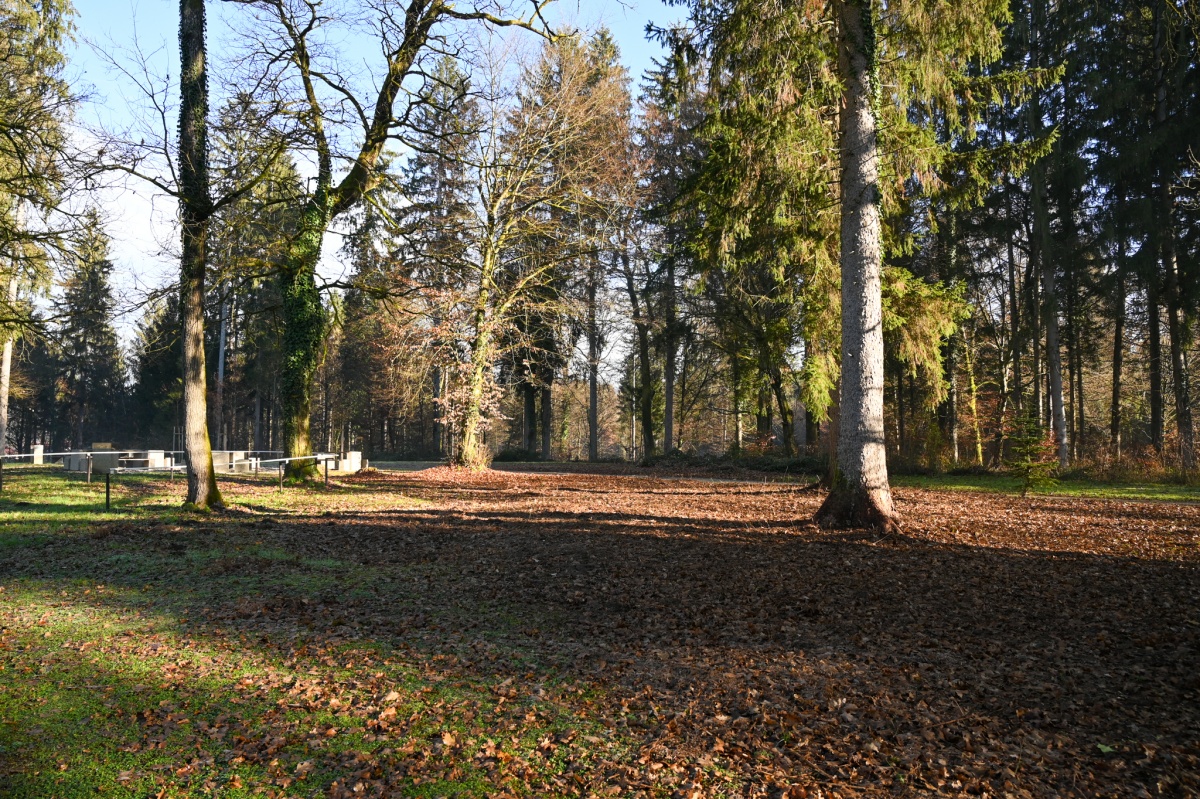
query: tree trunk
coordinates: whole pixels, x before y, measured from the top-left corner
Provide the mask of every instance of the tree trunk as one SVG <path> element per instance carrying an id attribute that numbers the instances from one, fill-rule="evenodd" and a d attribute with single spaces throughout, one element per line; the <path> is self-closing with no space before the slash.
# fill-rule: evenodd
<path id="1" fill-rule="evenodd" d="M 1041 272 L 1042 302 L 1046 340 L 1046 358 L 1052 422 L 1057 442 L 1059 468 L 1065 468 L 1070 464 L 1070 442 L 1067 429 L 1063 391 L 1057 296 L 1054 260 L 1051 256 L 1049 218 L 1043 165 L 1039 162 L 1033 165 L 1030 172 L 1034 231 L 1030 243 L 1031 253 L 1036 253 Z M 1041 5 L 1036 2 L 1031 5 L 1031 59 L 1035 67 L 1040 65 L 1040 45 Z M 1035 92 L 1028 105 L 1030 128 L 1034 137 L 1041 134 L 1043 123 L 1039 98 Z"/>
<path id="2" fill-rule="evenodd" d="M 730 450 L 733 455 L 740 455 L 742 442 L 744 436 L 742 407 L 743 403 L 742 390 L 742 377 L 738 358 L 736 353 L 730 356 L 731 364 L 731 379 L 734 431 L 733 441 Z"/>
<path id="3" fill-rule="evenodd" d="M 468 389 L 459 444 L 452 461 L 455 465 L 476 471 L 486 469 L 490 461 L 490 454 L 482 441 L 482 407 L 487 371 L 491 366 L 491 330 L 487 323 L 487 312 L 489 293 L 486 288 L 480 292 L 474 312 L 474 333 L 471 350 L 471 368 L 468 374 Z M 488 274 L 494 274 L 493 270 L 488 270 Z M 485 275 L 485 282 L 490 278 Z"/>
<path id="4" fill-rule="evenodd" d="M 1112 457 L 1119 460 L 1121 456 L 1121 408 L 1122 374 L 1124 347 L 1125 306 L 1126 298 L 1123 272 L 1124 264 L 1124 239 L 1119 244 L 1118 276 L 1116 286 L 1112 368 L 1112 384 L 1110 426 L 1110 445 Z"/>
<path id="5" fill-rule="evenodd" d="M 433 404 L 432 409 L 433 420 L 432 429 L 435 458 L 439 460 L 446 457 L 446 449 L 444 440 L 445 434 L 442 419 L 443 410 L 441 402 L 442 394 L 443 372 L 441 368 L 435 366 L 432 371 L 431 380 Z"/>
<path id="6" fill-rule="evenodd" d="M 551 384 L 548 379 L 546 384 L 541 389 L 541 459 L 547 461 L 552 460 L 552 433 L 553 413 Z"/>
<path id="7" fill-rule="evenodd" d="M 0 356 L 0 455 L 2 455 L 6 446 L 9 423 L 9 407 L 12 361 L 15 339 L 14 335 L 10 334 L 5 337 L 2 352 Z M 12 266 L 13 271 L 10 277 L 7 292 L 7 300 L 9 308 L 14 305 L 17 297 L 18 275 L 17 271 L 18 263 L 14 257 Z"/>
<path id="8" fill-rule="evenodd" d="M 780 415 L 784 452 L 786 457 L 790 458 L 795 455 L 795 437 L 794 433 L 792 408 L 788 397 L 781 370 L 777 366 L 773 366 L 770 373 L 771 384 Z"/>
<path id="9" fill-rule="evenodd" d="M 180 287 L 182 319 L 184 430 L 188 489 L 185 507 L 203 510 L 224 505 L 216 482 L 207 423 L 206 369 L 204 343 L 204 286 L 209 226 L 212 211 L 207 160 L 207 90 L 204 0 L 180 0 L 180 38 L 181 70 L 180 75 L 179 172 L 182 252 Z"/>
<path id="10" fill-rule="evenodd" d="M 1184 359 L 1185 341 L 1185 327 L 1181 319 L 1180 298 L 1173 225 L 1168 222 L 1164 229 L 1163 248 L 1163 271 L 1167 278 L 1167 304 L 1173 390 L 1180 461 L 1182 468 L 1187 472 L 1193 472 L 1196 467 L 1193 424 L 1190 403 L 1189 377 Z"/>
<path id="11" fill-rule="evenodd" d="M 521 384 L 523 399 L 523 449 L 530 455 L 536 455 L 537 427 L 537 417 L 536 406 L 537 394 L 535 386 L 527 380 Z"/>
<path id="12" fill-rule="evenodd" d="M 301 216 L 298 233 L 291 243 L 281 274 L 283 333 L 283 362 L 280 370 L 284 457 L 297 458 L 312 454 L 310 423 L 313 379 L 318 368 L 326 329 L 326 316 L 316 283 L 315 270 L 320 257 L 325 229 L 331 218 L 327 189 L 320 186 L 307 203 Z M 288 477 L 296 480 L 315 479 L 319 471 L 314 460 L 289 461 L 285 470 Z"/>
<path id="13" fill-rule="evenodd" d="M 676 342 L 675 275 L 673 257 L 667 257 L 667 274 L 664 347 L 664 426 L 663 451 L 668 454 L 676 447 L 674 431 L 675 402 L 676 362 L 677 349 Z"/>
<path id="14" fill-rule="evenodd" d="M 841 386 L 836 475 L 831 490 L 815 518 L 824 527 L 874 527 L 895 531 L 899 520 L 892 501 L 887 472 L 883 410 L 882 261 L 875 109 L 876 38 L 870 0 L 844 0 L 836 3 L 839 24 L 838 69 L 846 93 L 840 115 L 841 205 L 841 299 L 842 303 Z"/>
<path id="15" fill-rule="evenodd" d="M 653 394 L 649 321 L 643 314 L 628 250 L 622 250 L 621 257 L 637 338 L 638 367 L 641 385 L 637 393 L 638 415 L 640 419 L 642 438 L 643 459 L 651 457 L 655 451 L 655 439 L 653 425 L 653 409 L 652 404 Z"/>
<path id="16" fill-rule="evenodd" d="M 1150 417 L 1150 438 L 1153 449 L 1161 455 L 1164 441 L 1164 416 L 1163 409 L 1161 324 L 1160 315 L 1157 269 L 1153 269 L 1147 279 L 1146 296 L 1146 307 L 1148 331 L 1148 345 L 1147 349 Z"/>
<path id="17" fill-rule="evenodd" d="M 588 460 L 594 462 L 599 459 L 599 441 L 598 376 L 600 357 L 600 344 L 598 302 L 598 276 L 599 260 L 595 259 L 592 264 L 592 269 L 588 283 L 588 439 Z"/>

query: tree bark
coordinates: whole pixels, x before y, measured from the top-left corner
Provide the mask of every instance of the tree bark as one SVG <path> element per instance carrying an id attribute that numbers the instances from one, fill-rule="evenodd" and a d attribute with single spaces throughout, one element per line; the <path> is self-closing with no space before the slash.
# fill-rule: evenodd
<path id="1" fill-rule="evenodd" d="M 541 389 L 541 459 L 547 461 L 552 460 L 552 433 L 553 413 L 551 384 L 549 380 Z"/>
<path id="2" fill-rule="evenodd" d="M 537 451 L 536 445 L 537 437 L 536 387 L 528 380 L 521 384 L 523 403 L 523 448 L 529 455 L 535 455 Z"/>
<path id="3" fill-rule="evenodd" d="M 14 334 L 10 334 L 5 337 L 2 353 L 0 357 L 0 455 L 2 455 L 6 446 L 9 423 L 9 408 L 12 360 L 15 340 Z M 10 308 L 14 305 L 17 297 L 18 277 L 18 262 L 13 258 L 13 271 L 10 277 L 7 292 L 7 300 Z"/>
<path id="4" fill-rule="evenodd" d="M 676 446 L 674 432 L 675 406 L 676 358 L 677 351 L 676 332 L 675 281 L 674 256 L 667 258 L 667 276 L 665 318 L 664 353 L 664 424 L 663 449 L 664 453 L 670 453 Z"/>
<path id="5" fill-rule="evenodd" d="M 1112 457 L 1119 460 L 1121 456 L 1121 424 L 1122 420 L 1121 405 L 1123 356 L 1124 352 L 1124 330 L 1126 313 L 1125 306 L 1126 298 L 1123 272 L 1124 264 L 1124 239 L 1119 244 L 1118 276 L 1116 286 L 1113 345 L 1111 410 L 1110 417 L 1110 445 Z"/>
<path id="6" fill-rule="evenodd" d="M 629 253 L 623 249 L 621 256 L 637 339 L 637 347 L 639 374 L 641 384 L 637 393 L 638 416 L 640 421 L 642 436 L 643 460 L 648 458 L 655 453 L 655 438 L 653 426 L 653 394 L 649 321 L 643 314 L 643 307 L 638 294 Z"/>
<path id="7" fill-rule="evenodd" d="M 599 459 L 599 442 L 598 379 L 600 356 L 600 344 L 598 302 L 598 280 L 599 259 L 594 259 L 588 282 L 588 460 L 594 462 Z"/>
<path id="8" fill-rule="evenodd" d="M 884 362 L 881 285 L 882 263 L 875 100 L 876 42 L 871 0 L 843 0 L 835 4 L 839 27 L 838 68 L 846 92 L 840 116 L 841 204 L 841 285 L 842 319 L 840 406 L 836 474 L 829 494 L 815 517 L 822 527 L 875 527 L 890 531 L 898 529 L 899 519 L 892 501 L 887 472 L 883 410 Z"/>
<path id="9" fill-rule="evenodd" d="M 180 43 L 181 65 L 180 79 L 179 168 L 182 255 L 180 289 L 182 318 L 184 430 L 188 490 L 185 507 L 205 510 L 223 505 L 213 469 L 211 444 L 207 427 L 207 396 L 204 339 L 204 287 L 209 227 L 212 212 L 207 157 L 207 89 L 204 0 L 180 0 Z"/>
<path id="10" fill-rule="evenodd" d="M 1195 471 L 1196 467 L 1193 424 L 1190 403 L 1189 377 L 1184 359 L 1185 339 L 1185 326 L 1181 320 L 1180 292 L 1173 226 L 1168 222 L 1164 229 L 1163 250 L 1163 267 L 1167 280 L 1167 304 L 1173 390 L 1180 461 L 1182 468 L 1187 472 Z"/>
<path id="11" fill-rule="evenodd" d="M 1157 269 L 1153 267 L 1146 281 L 1146 307 L 1148 331 L 1148 344 L 1147 349 L 1150 416 L 1150 436 L 1151 444 L 1156 453 L 1162 454 L 1164 439 L 1164 417 L 1162 375 L 1162 353 L 1160 312 Z"/>
<path id="12" fill-rule="evenodd" d="M 781 369 L 773 364 L 770 374 L 771 385 L 780 414 L 784 452 L 786 457 L 790 458 L 795 455 L 795 432 L 793 426 L 793 415 L 791 406 L 784 383 Z"/>

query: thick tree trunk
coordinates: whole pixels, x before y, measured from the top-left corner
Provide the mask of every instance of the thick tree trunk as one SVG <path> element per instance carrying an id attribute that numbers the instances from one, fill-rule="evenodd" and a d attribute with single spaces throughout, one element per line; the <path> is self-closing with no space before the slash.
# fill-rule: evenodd
<path id="1" fill-rule="evenodd" d="M 829 495 L 817 513 L 817 522 L 825 527 L 874 527 L 892 531 L 898 528 L 898 516 L 893 505 L 887 473 L 883 411 L 884 365 L 881 286 L 882 268 L 880 201 L 874 96 L 876 40 L 870 0 L 842 0 L 837 3 L 839 31 L 839 71 L 846 93 L 840 117 L 841 201 L 841 279 L 842 327 L 840 405 L 836 474 Z"/>
<path id="2" fill-rule="evenodd" d="M 209 185 L 207 151 L 207 94 L 204 0 L 180 0 L 181 98 L 179 132 L 179 168 L 182 244 L 180 291 L 182 318 L 184 430 L 188 488 L 186 506 L 201 510 L 223 506 L 216 482 L 207 425 L 207 398 L 203 306 L 208 234 L 212 208 Z"/>

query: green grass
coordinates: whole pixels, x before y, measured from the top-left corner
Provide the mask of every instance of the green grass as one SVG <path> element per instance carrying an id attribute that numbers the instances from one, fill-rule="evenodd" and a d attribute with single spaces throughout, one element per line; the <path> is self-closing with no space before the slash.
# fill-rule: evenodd
<path id="1" fill-rule="evenodd" d="M 410 796 L 490 796 L 501 788 L 536 796 L 529 783 L 545 785 L 601 753 L 553 742 L 595 733 L 608 757 L 628 746 L 578 713 L 584 698 L 577 687 L 523 661 L 521 651 L 498 644 L 486 669 L 467 669 L 453 652 L 424 650 L 417 636 L 362 634 L 338 617 L 338 607 L 387 595 L 386 610 L 403 619 L 438 567 L 434 564 L 385 568 L 324 554 L 319 547 L 289 548 L 269 525 L 311 524 L 330 511 L 422 508 L 425 503 L 368 484 L 277 488 L 268 480 L 239 479 L 222 485 L 231 512 L 197 516 L 180 511 L 183 485 L 160 477 L 121 477 L 114 485 L 112 512 L 103 512 L 104 488 L 47 468 L 8 471 L 0 508 L 0 796 L 24 799 L 59 797 L 303 797 L 352 796 L 358 782 L 369 788 L 385 778 Z M 488 617 L 476 645 L 504 632 L 503 609 L 445 607 L 436 622 L 448 629 Z M 267 601 L 335 605 L 306 627 L 295 622 L 299 614 L 259 612 Z M 520 692 L 495 687 L 507 672 Z M 342 535 L 343 528 L 314 527 L 319 534 Z"/>
<path id="2" fill-rule="evenodd" d="M 1195 486 L 1161 483 L 1145 483 L 1105 482 L 1074 479 L 1061 479 L 1052 487 L 1031 492 L 1037 495 L 1136 501 L 1176 501 L 1195 502 L 1200 501 L 1200 486 Z M 960 490 L 1020 494 L 1020 480 L 1004 475 L 894 475 L 891 479 L 892 485 L 933 490 Z"/>

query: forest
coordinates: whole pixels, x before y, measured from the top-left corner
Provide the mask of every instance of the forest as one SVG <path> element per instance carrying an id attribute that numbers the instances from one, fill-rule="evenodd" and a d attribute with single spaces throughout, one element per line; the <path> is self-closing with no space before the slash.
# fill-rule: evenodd
<path id="1" fill-rule="evenodd" d="M 1192 368 L 1200 358 L 1200 5 L 1194 0 L 616 0 L 184 0 L 131 14 L 166 17 L 173 37 L 160 48 L 133 30 L 93 39 L 91 0 L 0 0 L 0 795 L 19 797 L 615 796 L 646 797 L 1180 797 L 1200 795 L 1200 517 Z"/>

